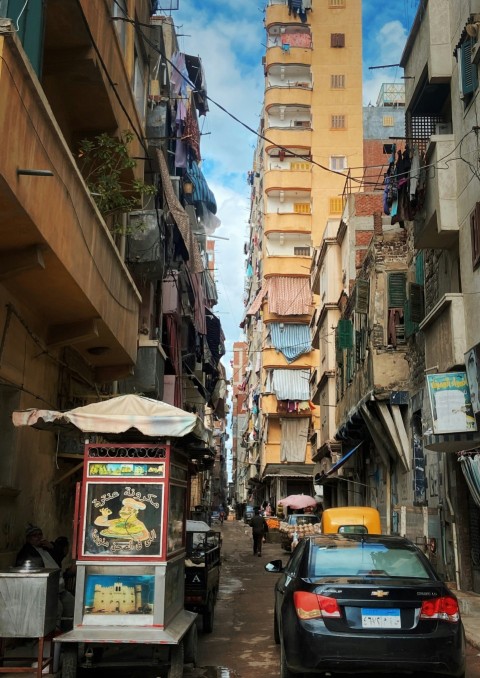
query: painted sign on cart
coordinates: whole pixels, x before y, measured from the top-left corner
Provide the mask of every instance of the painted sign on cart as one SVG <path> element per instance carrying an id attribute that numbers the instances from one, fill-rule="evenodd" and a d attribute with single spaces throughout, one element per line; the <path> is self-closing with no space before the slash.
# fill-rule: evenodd
<path id="1" fill-rule="evenodd" d="M 121 483 L 87 482 L 85 506 L 83 552 L 83 556 L 108 556 L 134 558 L 141 556 L 161 556 L 161 536 L 163 493 L 163 485 L 154 483 L 138 483 L 130 479 Z"/>

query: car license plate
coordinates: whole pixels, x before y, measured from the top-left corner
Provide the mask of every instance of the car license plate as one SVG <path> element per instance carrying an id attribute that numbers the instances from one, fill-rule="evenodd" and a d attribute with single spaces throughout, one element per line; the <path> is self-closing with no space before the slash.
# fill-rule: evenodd
<path id="1" fill-rule="evenodd" d="M 362 614 L 362 628 L 401 628 L 400 609 L 382 609 L 362 608 L 361 612 Z"/>

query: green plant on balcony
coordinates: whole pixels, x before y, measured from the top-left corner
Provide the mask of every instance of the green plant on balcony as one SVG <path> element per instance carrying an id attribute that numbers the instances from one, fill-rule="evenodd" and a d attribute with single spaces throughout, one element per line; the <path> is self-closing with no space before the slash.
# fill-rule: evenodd
<path id="1" fill-rule="evenodd" d="M 125 226 L 119 216 L 142 208 L 144 196 L 153 196 L 156 192 L 156 187 L 134 177 L 132 172 L 138 163 L 129 155 L 128 148 L 134 137 L 133 133 L 127 130 L 118 137 L 114 137 L 105 133 L 98 135 L 92 139 L 85 139 L 80 142 L 78 157 L 79 168 L 96 203 L 99 210 L 109 226 L 111 233 L 125 235 L 142 229 L 143 222 L 136 222 L 134 229 Z"/>

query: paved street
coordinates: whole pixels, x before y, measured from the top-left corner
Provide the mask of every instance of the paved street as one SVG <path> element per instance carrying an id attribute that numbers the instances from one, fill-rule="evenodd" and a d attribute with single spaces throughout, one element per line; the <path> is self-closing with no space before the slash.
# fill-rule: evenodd
<path id="1" fill-rule="evenodd" d="M 273 639 L 273 590 L 275 575 L 265 572 L 264 565 L 267 561 L 276 558 L 282 558 L 285 562 L 288 556 L 276 543 L 265 543 L 262 558 L 253 557 L 250 530 L 241 522 L 225 522 L 221 529 L 223 534 L 223 561 L 220 592 L 217 605 L 213 634 L 200 635 L 198 668 L 185 670 L 185 678 L 279 678 L 279 650 Z M 466 678 L 480 678 L 480 652 L 469 646 Z M 391 673 L 377 678 L 395 678 Z"/>

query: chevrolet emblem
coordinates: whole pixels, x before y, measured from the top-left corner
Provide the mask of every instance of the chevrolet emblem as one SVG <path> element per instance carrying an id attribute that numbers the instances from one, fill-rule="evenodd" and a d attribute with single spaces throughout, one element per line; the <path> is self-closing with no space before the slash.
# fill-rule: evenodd
<path id="1" fill-rule="evenodd" d="M 371 596 L 374 596 L 378 598 L 382 598 L 389 595 L 389 593 L 390 592 L 381 590 L 371 591 Z"/>

